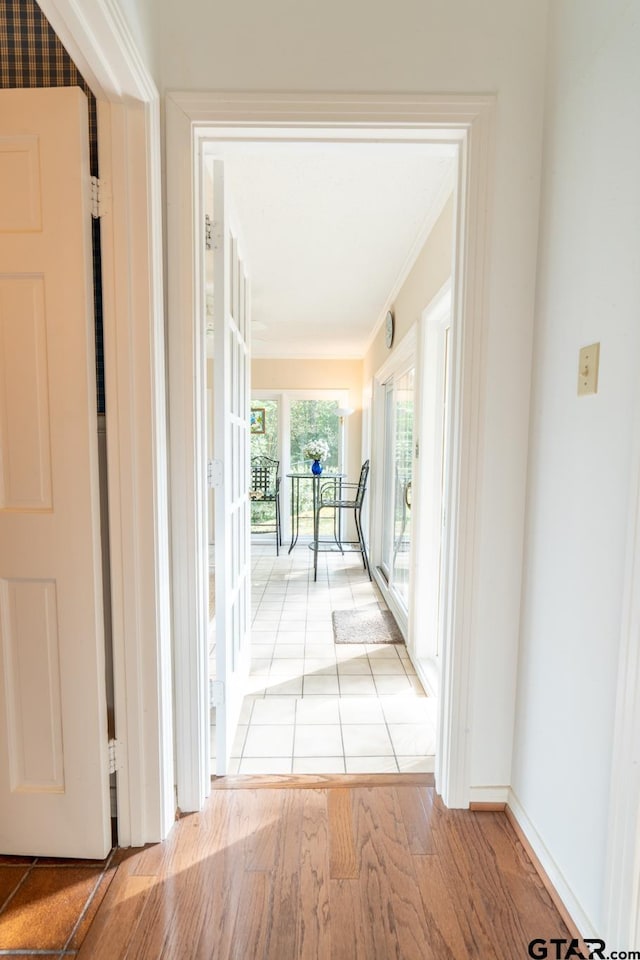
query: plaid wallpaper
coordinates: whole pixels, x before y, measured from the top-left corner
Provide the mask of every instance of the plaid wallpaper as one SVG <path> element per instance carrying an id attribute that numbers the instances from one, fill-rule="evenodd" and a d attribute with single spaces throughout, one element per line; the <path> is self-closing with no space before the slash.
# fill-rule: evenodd
<path id="1" fill-rule="evenodd" d="M 73 86 L 78 85 L 87 94 L 89 111 L 90 166 L 92 175 L 98 176 L 98 158 L 96 102 L 93 94 L 34 0 L 0 0 L 0 88 Z M 96 335 L 97 406 L 99 414 L 105 411 L 102 315 L 100 232 L 99 221 L 92 221 L 95 323 Z"/>
<path id="2" fill-rule="evenodd" d="M 89 103 L 89 124 L 91 167 L 92 176 L 98 174 L 96 103 L 94 96 L 34 0 L 0 0 L 0 88 L 74 86 L 80 86 L 87 96 Z"/>

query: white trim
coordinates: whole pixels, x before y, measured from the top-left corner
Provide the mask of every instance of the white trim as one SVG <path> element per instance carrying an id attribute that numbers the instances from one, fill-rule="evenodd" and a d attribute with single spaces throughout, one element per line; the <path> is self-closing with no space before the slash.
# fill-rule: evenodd
<path id="1" fill-rule="evenodd" d="M 399 377 L 412 368 L 415 370 L 415 396 L 418 396 L 420 375 L 418 353 L 419 332 L 418 324 L 414 323 L 374 375 L 373 381 L 375 398 L 378 404 L 375 437 L 372 454 L 376 463 L 380 463 L 385 454 L 386 419 L 385 396 L 385 385 L 393 378 Z M 409 618 L 409 609 L 404 607 L 382 572 L 383 554 L 385 547 L 383 540 L 383 527 L 379 523 L 372 532 L 370 547 L 371 571 L 386 603 L 392 612 L 408 648 L 410 631 Z M 374 516 L 382 517 L 389 506 L 383 501 L 384 493 L 384 482 L 381 470 L 376 470 L 372 476 L 371 493 Z M 412 569 L 415 562 L 415 553 L 412 542 L 412 556 L 410 564 Z M 414 401 L 414 424 L 416 406 Z M 409 598 L 411 604 L 411 586 Z"/>
<path id="2" fill-rule="evenodd" d="M 108 481 L 116 731 L 122 748 L 123 765 L 118 772 L 118 828 L 120 845 L 138 845 L 164 838 L 174 820 L 171 652 L 170 648 L 164 351 L 159 102 L 155 84 L 145 68 L 116 0 L 43 0 L 39 5 L 96 96 L 98 108 L 100 174 L 110 182 L 111 208 L 101 220 L 105 366 L 107 405 Z"/>
<path id="3" fill-rule="evenodd" d="M 374 379 L 381 385 L 388 381 L 390 377 L 400 375 L 415 364 L 418 341 L 418 326 L 415 322 L 394 348 L 387 358 L 374 375 Z"/>
<path id="4" fill-rule="evenodd" d="M 449 315 L 451 308 L 451 277 L 443 285 L 436 295 L 432 299 L 422 312 L 421 319 L 422 322 L 437 321 L 444 319 L 445 315 Z"/>
<path id="5" fill-rule="evenodd" d="M 203 469 L 201 399 L 198 395 L 202 359 L 195 316 L 196 310 L 194 229 L 194 201 L 195 193 L 192 125 L 184 112 L 169 98 L 166 105 L 167 232 L 170 250 L 181 262 L 168 271 L 168 311 L 173 320 L 168 324 L 169 384 L 171 401 L 169 407 L 171 501 L 173 627 L 177 804 L 184 811 L 199 810 L 208 792 L 208 764 L 207 753 L 209 710 L 206 704 L 206 723 L 202 717 L 202 660 L 208 637 L 208 614 L 205 610 L 200 528 L 202 520 L 201 485 L 197 476 Z"/>
<path id="6" fill-rule="evenodd" d="M 469 798 L 471 803 L 487 803 L 498 804 L 502 803 L 506 804 L 509 802 L 510 790 L 508 786 L 501 785 L 491 786 L 471 787 Z"/>
<path id="7" fill-rule="evenodd" d="M 162 276 L 156 261 L 159 251 L 150 249 L 149 217 L 159 179 L 148 167 L 147 137 L 154 125 L 153 108 L 141 103 L 100 105 L 101 160 L 112 185 L 111 213 L 102 217 L 102 237 L 106 413 L 107 427 L 116 735 L 123 745 L 129 761 L 118 774 L 119 844 L 139 845 L 165 836 L 173 820 L 172 704 L 170 651 L 166 465 L 166 427 L 164 419 L 164 345 L 161 301 L 153 297 L 152 273 Z"/>
<path id="8" fill-rule="evenodd" d="M 640 946 L 640 766 L 638 760 L 640 745 L 640 574 L 640 397 L 636 403 L 629 506 L 621 628 L 611 784 L 604 900 L 604 934 L 608 942 Z"/>
<path id="9" fill-rule="evenodd" d="M 252 139 L 255 130 L 268 127 L 279 129 L 288 128 L 285 136 L 296 141 L 307 132 L 316 139 L 324 140 L 326 131 L 336 133 L 341 124 L 339 139 L 359 138 L 359 129 L 364 123 L 371 127 L 395 129 L 397 140 L 448 142 L 452 139 L 451 131 L 458 131 L 461 135 L 495 104 L 495 95 L 392 94 L 292 93 L 174 91 L 167 94 L 190 118 L 195 125 L 228 129 L 232 126 L 239 138 L 243 129 L 248 130 L 244 137 Z"/>
<path id="10" fill-rule="evenodd" d="M 387 606 L 393 615 L 405 643 L 408 649 L 408 615 L 406 610 L 400 604 L 395 594 L 391 591 L 379 565 L 371 561 L 371 572 L 375 582 Z"/>
<path id="11" fill-rule="evenodd" d="M 183 456 L 172 455 L 172 514 L 174 531 L 179 530 L 184 564 L 174 563 L 174 589 L 181 605 L 174 621 L 176 633 L 192 644 L 201 642 L 195 633 L 188 634 L 187 598 L 196 598 L 191 571 L 197 562 L 192 471 L 197 437 L 195 415 L 193 343 L 195 324 L 192 287 L 194 268 L 191 228 L 193 126 L 206 127 L 208 136 L 215 140 L 216 130 L 233 126 L 239 137 L 268 129 L 272 137 L 283 131 L 291 139 L 346 139 L 366 127 L 375 131 L 375 139 L 411 140 L 456 143 L 460 149 L 456 212 L 456 274 L 453 285 L 454 351 L 457 390 L 451 414 L 459 429 L 452 441 L 451 487 L 454 510 L 448 509 L 450 542 L 448 579 L 451 586 L 447 614 L 449 649 L 443 657 L 441 748 L 437 761 L 436 781 L 447 805 L 465 807 L 469 800 L 469 767 L 471 671 L 476 607 L 476 532 L 479 526 L 478 465 L 484 404 L 484 360 L 487 318 L 488 221 L 491 199 L 494 97 L 454 95 L 381 95 L 214 93 L 172 93 L 167 96 L 167 158 L 169 305 L 171 416 L 182 433 L 178 440 Z M 176 687 L 176 723 L 185 723 L 190 711 L 185 686 Z M 195 772 L 190 789 L 193 797 L 200 774 Z M 180 737 L 177 749 L 194 749 Z M 172 355 L 175 341 L 179 355 Z M 202 715 L 200 725 L 209 721 Z"/>
<path id="12" fill-rule="evenodd" d="M 529 818 L 513 790 L 509 788 L 507 804 L 510 810 L 531 847 L 534 853 L 570 917 L 583 937 L 598 937 L 599 933 L 595 929 L 586 913 L 574 895 L 560 868 L 549 851 L 534 825 Z"/>
<path id="13" fill-rule="evenodd" d="M 371 379 L 362 387 L 361 424 L 361 462 L 364 463 L 367 459 L 371 461 L 371 455 L 373 435 L 372 420 L 373 394 L 373 379 Z M 364 539 L 366 543 L 370 545 L 371 491 L 364 501 L 361 520 Z"/>
<path id="14" fill-rule="evenodd" d="M 457 188 L 455 192 L 455 232 L 454 273 L 452 287 L 452 374 L 450 422 L 452 426 L 448 471 L 446 547 L 447 570 L 443 575 L 445 616 L 439 706 L 439 737 L 436 761 L 436 783 L 448 807 L 466 807 L 469 801 L 470 769 L 472 662 L 475 643 L 475 616 L 478 566 L 476 537 L 480 524 L 478 508 L 481 498 L 479 475 L 485 395 L 489 210 L 491 206 L 494 133 L 492 107 L 487 103 L 468 127 L 468 136 L 461 146 Z"/>
<path id="15" fill-rule="evenodd" d="M 158 92 L 153 80 L 147 70 L 123 15 L 117 0 L 40 0 L 39 6 L 97 99 L 119 102 L 129 97 L 150 102 L 158 99 Z"/>
<path id="16" fill-rule="evenodd" d="M 441 528 L 443 502 L 446 498 L 446 489 L 441 499 L 439 492 L 443 466 L 440 444 L 436 445 L 437 425 L 446 415 L 445 444 L 452 433 L 451 404 L 445 400 L 446 408 L 441 408 L 440 399 L 446 376 L 444 357 L 440 353 L 440 333 L 444 321 L 451 323 L 451 276 L 422 311 L 418 331 L 417 363 L 420 371 L 417 381 L 415 424 L 415 435 L 419 451 L 414 463 L 412 526 L 415 547 L 413 556 L 409 647 L 421 665 L 423 674 L 429 677 L 429 687 L 436 695 L 439 688 L 440 658 L 435 651 L 443 645 L 442 618 L 436 617 L 428 623 L 427 612 L 433 615 L 438 603 L 431 590 L 440 591 L 440 570 L 447 570 L 446 544 Z M 422 639 L 430 637 L 429 645 Z M 445 472 L 445 485 L 449 482 Z"/>
<path id="17" fill-rule="evenodd" d="M 435 699 L 439 698 L 439 669 L 436 663 L 432 659 L 421 660 L 414 656 L 410 648 L 408 646 L 408 652 L 416 673 L 427 695 Z M 436 743 L 436 752 L 437 750 L 437 741 Z"/>
<path id="18" fill-rule="evenodd" d="M 281 477 L 286 477 L 287 472 L 291 472 L 290 449 L 290 443 L 285 443 L 285 437 L 289 437 L 291 427 L 290 396 L 282 394 L 280 398 L 279 409 L 279 448 L 281 455 Z M 286 508 L 290 501 L 290 491 L 287 483 L 283 480 L 280 490 L 281 523 L 283 540 L 283 548 L 291 539 L 292 529 L 290 511 Z"/>

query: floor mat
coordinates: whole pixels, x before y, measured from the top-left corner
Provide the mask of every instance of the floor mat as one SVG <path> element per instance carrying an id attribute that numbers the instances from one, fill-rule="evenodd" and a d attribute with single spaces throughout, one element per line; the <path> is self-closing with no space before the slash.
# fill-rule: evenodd
<path id="1" fill-rule="evenodd" d="M 385 644 L 392 643 L 396 644 L 404 642 L 397 624 L 390 611 L 378 609 L 334 611 L 332 615 L 334 637 L 335 643 L 351 644 L 358 643 Z"/>

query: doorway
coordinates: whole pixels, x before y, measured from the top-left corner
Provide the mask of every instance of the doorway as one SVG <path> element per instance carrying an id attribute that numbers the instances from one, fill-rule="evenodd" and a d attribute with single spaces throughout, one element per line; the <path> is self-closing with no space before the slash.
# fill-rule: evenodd
<path id="1" fill-rule="evenodd" d="M 377 344 L 368 345 L 376 315 L 389 299 L 398 299 L 398 353 L 406 356 L 406 297 L 413 298 L 416 284 L 431 286 L 450 274 L 455 158 L 452 148 L 365 144 L 323 145 L 222 144 L 206 141 L 202 144 L 204 219 L 211 224 L 211 241 L 204 235 L 204 274 L 213 273 L 213 314 L 221 325 L 228 322 L 219 305 L 233 302 L 234 265 L 215 270 L 227 247 L 227 209 L 235 209 L 233 234 L 246 265 L 246 284 L 255 310 L 249 321 L 257 359 L 270 367 L 271 386 L 282 388 L 268 397 L 263 392 L 258 370 L 251 403 L 251 478 L 256 464 L 256 483 L 250 486 L 252 533 L 264 541 L 269 533 L 278 553 L 280 516 L 292 523 L 289 552 L 310 546 L 314 529 L 314 505 L 334 477 L 333 496 L 346 503 L 365 460 L 361 431 L 363 369 L 375 355 Z M 353 591 L 345 591 L 354 612 L 380 614 L 380 628 L 373 626 L 360 651 L 336 650 L 329 634 L 325 659 L 309 656 L 305 647 L 317 645 L 307 634 L 307 611 L 277 610 L 275 598 L 253 616 L 279 614 L 278 633 L 284 633 L 290 616 L 298 636 L 271 636 L 272 644 L 251 666 L 278 676 L 289 673 L 284 696 L 340 696 L 358 685 L 375 697 L 396 687 L 395 694 L 423 696 L 409 657 L 399 657 L 407 632 L 410 603 L 410 505 L 415 358 L 394 382 L 393 452 L 396 482 L 392 503 L 373 515 L 374 521 L 395 512 L 388 563 L 403 616 L 397 645 L 384 649 L 386 601 L 374 587 L 358 586 L 364 603 L 353 603 Z M 240 631 L 225 655 L 227 664 L 236 664 L 236 651 L 254 645 L 243 633 L 243 619 L 226 618 L 224 577 L 235 577 L 233 543 L 219 577 L 216 570 L 216 685 L 217 774 L 228 771 L 234 750 L 232 736 L 221 754 L 219 717 L 234 703 L 238 703 L 236 670 L 228 677 L 221 663 L 227 629 Z M 301 360 L 286 357 L 290 338 L 300 327 L 306 336 L 301 349 L 319 353 L 327 342 L 336 354 L 360 332 L 359 357 L 354 357 L 351 390 L 329 390 L 339 361 L 306 358 L 307 391 L 291 387 L 290 377 L 300 377 Z M 343 558 L 345 545 L 360 547 L 360 514 L 329 507 L 320 514 L 317 533 L 323 551 L 334 548 Z M 372 198 L 384 187 L 399 203 L 392 219 L 394 199 L 386 199 L 388 239 L 371 242 L 369 221 Z M 296 222 L 288 182 L 296 175 L 296 206 L 304 205 L 306 227 L 300 238 L 304 251 L 284 257 Z M 216 349 L 214 357 L 214 411 L 226 404 L 226 380 L 233 382 L 236 367 L 225 368 Z M 343 294 L 356 306 L 343 313 L 340 330 L 323 325 L 318 342 L 318 321 L 340 309 L 338 299 Z M 324 449 L 321 485 L 310 473 L 312 444 Z M 213 447 L 223 451 L 235 432 L 224 415 Z M 330 617 L 348 613 L 329 590 L 323 600 L 323 613 Z M 342 451 L 346 420 L 355 464 L 347 470 Z M 305 276 L 304 291 L 286 292 L 291 274 Z M 360 271 L 356 283 L 345 280 L 344 257 Z M 217 528 L 225 482 L 216 490 L 216 538 L 225 534 Z M 282 210 L 289 231 L 262 214 Z M 341 257 L 326 251 L 326 235 L 336 242 L 339 233 Z M 341 669 L 363 670 L 361 680 L 341 679 Z M 307 586 L 304 593 L 310 604 L 319 599 L 320 586 Z M 231 192 L 216 204 L 218 175 Z M 301 568 L 285 576 L 307 579 L 308 552 Z M 320 756 L 294 751 L 288 759 L 321 760 Z M 368 311 L 370 323 L 350 322 L 350 315 Z M 233 330 L 221 337 L 214 322 L 214 341 L 223 348 Z M 347 569 L 325 560 L 336 581 Z M 432 248 L 439 252 L 440 271 L 430 268 Z M 340 653 L 353 653 L 353 663 L 338 664 Z M 395 760 L 417 757 L 406 751 L 392 754 Z M 284 561 L 277 559 L 272 576 L 277 579 Z M 349 199 L 349 223 L 340 222 Z M 361 166 L 366 160 L 372 168 L 365 178 Z M 315 676 L 315 668 L 329 671 L 332 676 Z M 201 300 L 211 313 L 207 289 Z M 361 289 L 373 285 L 375 297 Z M 323 190 L 319 199 L 314 196 L 313 187 Z M 308 666 L 317 659 L 334 661 Z M 387 734 L 384 749 L 393 749 Z M 433 744 L 427 752 L 433 765 Z M 361 558 L 368 578 L 365 552 Z"/>
<path id="2" fill-rule="evenodd" d="M 464 410 L 478 410 L 479 370 L 478 325 L 483 323 L 484 313 L 476 311 L 473 326 L 467 318 L 471 300 L 482 301 L 478 257 L 483 249 L 486 210 L 479 201 L 489 166 L 484 148 L 490 137 L 489 117 L 493 106 L 486 99 L 464 104 L 464 116 L 459 112 L 463 102 L 446 97 L 436 110 L 433 98 L 414 99 L 411 127 L 401 131 L 397 122 L 389 122 L 398 105 L 390 103 L 375 105 L 343 105 L 354 126 L 330 130 L 326 125 L 327 116 L 339 116 L 340 110 L 336 107 L 295 103 L 253 106 L 243 101 L 243 122 L 247 123 L 246 129 L 224 127 L 234 110 L 233 97 L 206 97 L 191 104 L 190 97 L 169 97 L 168 128 L 171 158 L 171 190 L 178 189 L 185 198 L 189 178 L 175 151 L 184 157 L 185 149 L 194 157 L 198 151 L 196 145 L 199 135 L 256 139 L 256 135 L 291 137 L 292 127 L 276 129 L 287 113 L 297 135 L 336 141 L 343 139 L 346 131 L 360 140 L 407 139 L 454 144 L 459 152 L 456 222 L 461 226 L 456 235 L 456 252 L 465 247 L 465 276 L 455 278 L 453 286 L 457 293 L 454 309 L 459 318 L 453 343 L 454 430 L 450 484 L 458 522 L 455 526 L 452 568 L 455 592 L 451 600 L 452 616 L 448 618 L 446 645 L 454 644 L 450 659 L 456 669 L 448 672 L 443 662 L 443 697 L 439 735 L 442 746 L 436 777 L 446 803 L 465 805 L 468 799 L 468 769 L 463 760 L 468 736 L 468 707 L 469 661 L 472 639 L 464 612 L 473 601 L 473 592 L 461 588 L 462 582 L 473 583 L 472 533 L 476 519 L 473 478 L 477 465 L 477 447 L 468 441 L 477 427 L 477 416 L 467 417 Z M 187 235 L 170 237 L 178 255 L 172 266 L 176 276 L 193 276 L 187 222 Z M 191 705 L 177 703 L 178 744 L 193 752 L 193 744 L 181 738 L 182 723 L 194 711 L 197 696 Z M 196 316 L 188 302 L 188 283 L 183 283 L 182 314 L 188 331 Z M 375 132 L 366 130 L 366 118 L 379 117 Z M 184 401 L 192 396 L 193 382 L 184 381 Z M 198 459 L 197 425 L 193 425 L 194 461 Z M 186 790 L 199 789 L 194 779 L 183 784 Z M 261 132 L 257 127 L 269 117 L 273 118 Z M 468 283 L 464 296 L 460 296 L 463 278 Z M 191 127 L 184 121 L 192 116 L 197 124 Z M 304 129 L 299 125 L 301 116 L 306 116 Z M 461 511 L 460 496 L 465 500 L 465 509 Z M 194 358 L 197 364 L 198 347 L 195 343 Z M 178 508 L 173 523 L 180 520 Z M 192 533 L 194 546 L 198 536 Z M 195 729 L 190 718 L 189 730 Z M 477 246 L 470 238 L 478 238 Z"/>

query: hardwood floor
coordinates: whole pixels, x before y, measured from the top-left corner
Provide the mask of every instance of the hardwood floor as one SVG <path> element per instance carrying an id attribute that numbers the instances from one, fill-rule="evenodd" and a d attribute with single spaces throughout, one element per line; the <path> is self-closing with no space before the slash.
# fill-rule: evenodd
<path id="1" fill-rule="evenodd" d="M 274 779 L 253 789 L 245 782 L 214 790 L 203 812 L 179 819 L 166 843 L 130 853 L 120 865 L 78 956 L 82 960 L 267 960 L 466 960 L 525 960 L 530 939 L 571 937 L 503 812 L 446 811 L 426 776 L 421 780 L 343 781 L 334 777 L 306 788 L 285 777 L 287 789 L 279 789 Z"/>

